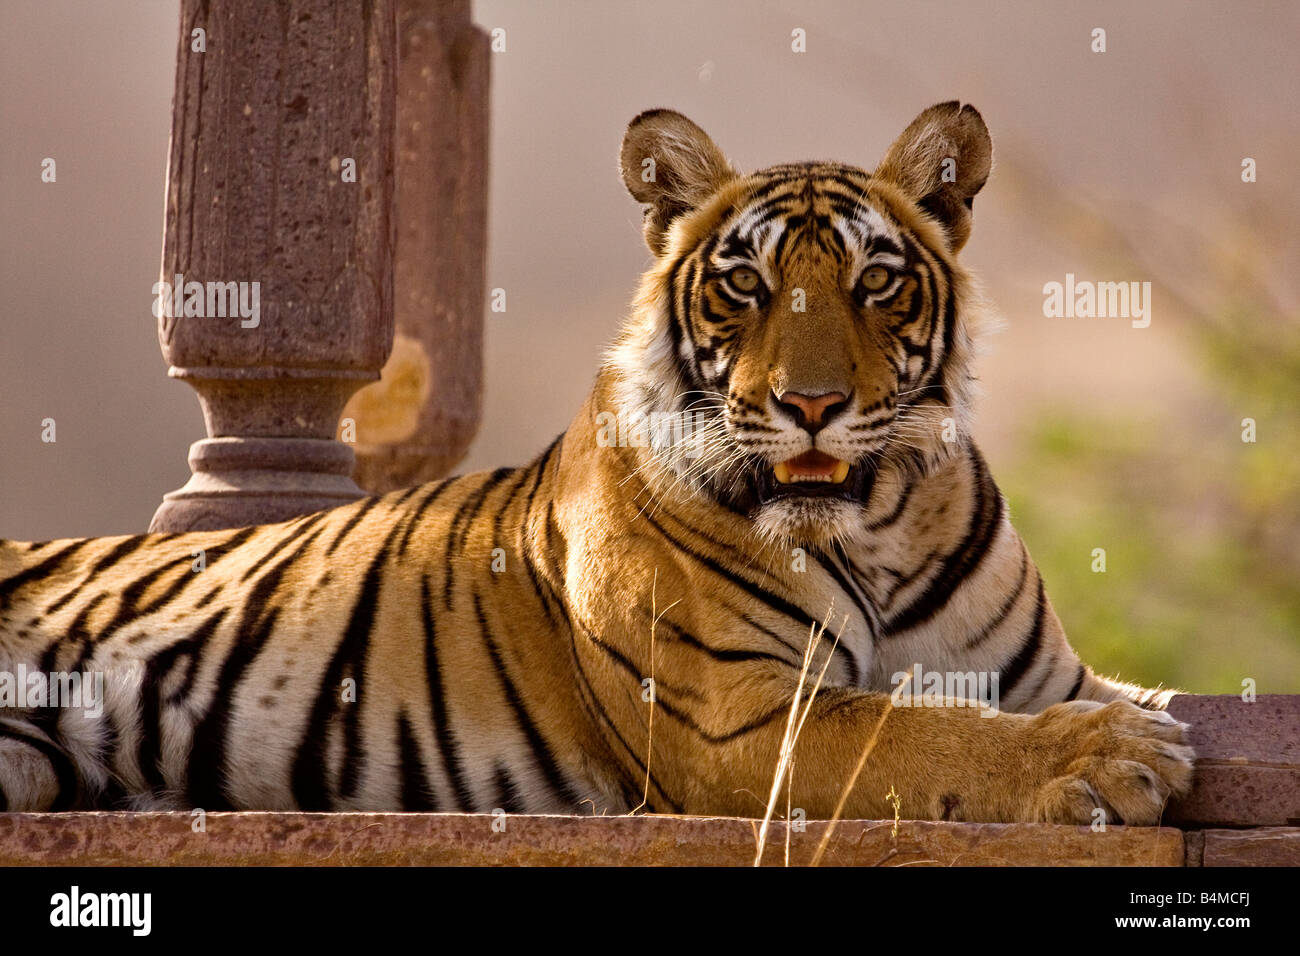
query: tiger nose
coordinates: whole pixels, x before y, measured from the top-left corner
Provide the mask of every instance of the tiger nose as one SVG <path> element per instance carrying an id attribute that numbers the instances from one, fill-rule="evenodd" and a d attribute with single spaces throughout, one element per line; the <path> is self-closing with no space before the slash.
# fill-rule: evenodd
<path id="1" fill-rule="evenodd" d="M 814 435 L 847 405 L 848 395 L 835 391 L 814 396 L 793 392 L 785 392 L 779 395 L 773 393 L 778 404 L 794 416 L 798 425 Z"/>

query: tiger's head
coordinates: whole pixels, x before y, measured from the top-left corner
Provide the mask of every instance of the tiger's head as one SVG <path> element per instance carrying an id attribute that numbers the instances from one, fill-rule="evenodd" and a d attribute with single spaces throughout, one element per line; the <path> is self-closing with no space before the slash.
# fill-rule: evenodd
<path id="1" fill-rule="evenodd" d="M 865 523 L 866 504 L 876 478 L 888 467 L 901 476 L 927 472 L 948 457 L 966 438 L 972 381 L 968 367 L 983 301 L 955 257 L 970 235 L 973 200 L 990 173 L 993 146 L 977 110 L 954 101 L 930 107 L 907 127 L 874 171 L 830 162 L 794 163 L 741 175 L 700 127 L 674 110 L 651 110 L 634 118 L 620 149 L 622 177 L 633 198 L 645 204 L 644 234 L 656 261 L 644 276 L 629 323 L 609 356 L 621 413 L 643 422 L 649 432 L 647 472 L 745 515 L 769 538 L 815 544 L 852 538 Z"/>

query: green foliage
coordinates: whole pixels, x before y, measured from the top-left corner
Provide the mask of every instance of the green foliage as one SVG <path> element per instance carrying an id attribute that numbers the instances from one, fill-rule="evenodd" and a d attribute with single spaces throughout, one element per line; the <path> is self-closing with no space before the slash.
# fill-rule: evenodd
<path id="1" fill-rule="evenodd" d="M 1074 647 L 1100 672 L 1151 685 L 1161 683 L 1200 693 L 1240 693 L 1244 679 L 1253 677 L 1260 693 L 1300 693 L 1300 372 L 1300 338 L 1277 335 L 1277 326 L 1237 317 L 1196 330 L 1214 380 L 1203 414 L 1170 410 L 1166 420 L 1140 421 L 1126 417 L 1090 418 L 1074 412 L 1050 412 L 1037 422 L 1012 467 L 998 470 L 1016 524 L 1045 576 L 1050 596 Z M 1256 419 L 1256 442 L 1242 442 L 1242 418 Z M 1106 572 L 1092 571 L 1094 548 L 1105 548 Z"/>

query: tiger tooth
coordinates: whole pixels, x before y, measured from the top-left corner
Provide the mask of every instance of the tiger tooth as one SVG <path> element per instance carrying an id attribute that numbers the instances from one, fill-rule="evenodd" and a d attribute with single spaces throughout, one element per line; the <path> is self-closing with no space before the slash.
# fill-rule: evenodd
<path id="1" fill-rule="evenodd" d="M 841 483 L 847 479 L 850 468 L 849 463 L 842 461 L 838 461 L 834 469 L 831 477 L 832 483 Z"/>
<path id="2" fill-rule="evenodd" d="M 773 469 L 775 477 L 778 483 L 787 484 L 791 482 L 791 474 L 788 466 L 784 463 L 777 463 Z"/>

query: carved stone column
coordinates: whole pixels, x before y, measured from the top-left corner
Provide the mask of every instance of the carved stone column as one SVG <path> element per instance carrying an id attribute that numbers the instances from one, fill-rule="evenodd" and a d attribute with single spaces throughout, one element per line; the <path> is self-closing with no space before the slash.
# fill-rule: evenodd
<path id="1" fill-rule="evenodd" d="M 381 380 L 357 393 L 342 415 L 355 421 L 356 480 L 369 491 L 382 492 L 444 476 L 462 459 L 477 429 L 481 414 L 483 316 L 485 285 L 489 56 L 489 37 L 471 21 L 470 0 L 398 0 L 397 175 L 396 187 L 395 343 Z"/>
<path id="2" fill-rule="evenodd" d="M 377 378 L 392 345 L 396 24 L 392 0 L 182 0 L 161 278 L 166 284 L 183 275 L 183 296 L 158 295 L 159 335 L 170 373 L 197 389 L 208 435 L 190 448 L 191 481 L 165 497 L 150 530 L 210 529 L 273 521 L 345 503 L 363 494 L 352 480 L 353 451 L 333 438 L 340 412 L 355 390 Z M 246 308 L 234 317 L 220 312 L 236 287 Z"/>

